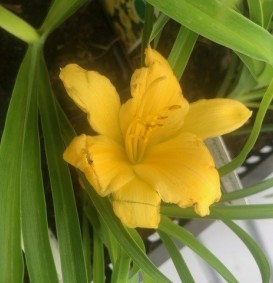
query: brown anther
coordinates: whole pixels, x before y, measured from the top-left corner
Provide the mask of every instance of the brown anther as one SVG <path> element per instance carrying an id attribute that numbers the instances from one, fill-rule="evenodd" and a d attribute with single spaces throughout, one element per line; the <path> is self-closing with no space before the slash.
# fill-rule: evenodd
<path id="1" fill-rule="evenodd" d="M 157 119 L 161 120 L 166 119 L 169 117 L 167 116 L 158 116 Z"/>
<path id="2" fill-rule="evenodd" d="M 146 124 L 145 127 L 146 129 L 150 129 L 155 127 L 158 125 L 156 124 Z"/>
<path id="3" fill-rule="evenodd" d="M 168 106 L 168 110 L 176 110 L 181 108 L 181 105 L 173 105 L 169 107 Z"/>

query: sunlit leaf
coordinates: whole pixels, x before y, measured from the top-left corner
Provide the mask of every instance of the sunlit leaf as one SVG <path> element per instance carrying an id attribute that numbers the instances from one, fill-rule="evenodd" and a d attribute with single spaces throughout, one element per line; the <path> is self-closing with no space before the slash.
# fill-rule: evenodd
<path id="1" fill-rule="evenodd" d="M 172 68 L 172 69 L 178 80 L 180 80 L 181 77 L 185 69 L 192 51 L 198 36 L 196 33 L 182 26 L 181 26 L 177 35 L 173 46 L 168 58 L 169 63 Z"/>
<path id="2" fill-rule="evenodd" d="M 160 230 L 180 241 L 192 250 L 202 258 L 210 265 L 228 282 L 237 282 L 236 278 L 233 275 L 219 259 L 213 254 L 200 242 L 189 232 L 184 228 L 174 223 L 167 217 L 163 217 L 160 223 L 159 230 Z"/>
<path id="3" fill-rule="evenodd" d="M 43 35 L 45 37 L 49 34 L 58 26 L 62 23 L 81 7 L 87 0 L 72 0 L 68 1 L 64 0 L 54 0 L 40 29 L 40 31 Z"/>
<path id="4" fill-rule="evenodd" d="M 40 37 L 37 31 L 30 25 L 22 19 L 0 5 L 0 28 L 2 28 L 13 35 L 27 43 L 31 43 L 36 42 L 38 41 Z"/>
<path id="5" fill-rule="evenodd" d="M 209 1 L 197 0 L 193 1 L 189 0 L 167 0 L 163 1 L 159 0 L 146 0 L 151 4 L 167 15 L 196 33 L 201 35 L 215 42 L 253 58 L 264 61 L 270 64 L 273 64 L 273 37 L 268 31 L 257 25 L 233 9 L 233 7 L 225 4 L 226 1 L 219 1 L 213 0 Z"/>
<path id="6" fill-rule="evenodd" d="M 41 55 L 41 48 L 31 47 L 32 55 L 31 59 L 34 66 L 32 74 L 33 87 L 30 93 L 31 99 L 29 106 L 28 117 L 26 121 L 25 133 L 22 147 L 22 151 L 21 184 L 21 211 L 22 233 L 26 260 L 29 278 L 32 282 L 49 283 L 47 282 L 57 283 L 58 279 L 49 241 L 44 192 L 41 169 L 40 147 L 40 143 L 38 127 L 38 111 L 37 94 L 39 86 L 39 78 L 37 77 L 39 66 L 39 59 Z"/>
<path id="7" fill-rule="evenodd" d="M 101 283 L 105 282 L 105 268 L 104 263 L 105 265 L 104 256 L 103 244 L 102 242 L 96 233 L 95 231 L 93 234 L 93 278 L 93 282 L 96 282 Z"/>
<path id="8" fill-rule="evenodd" d="M 58 118 L 56 107 L 49 82 L 44 60 L 42 61 L 40 74 L 41 80 L 41 85 L 38 102 L 41 116 L 42 127 L 44 138 L 46 153 L 54 207 L 54 211 L 56 222 L 57 233 L 59 244 L 63 278 L 64 282 L 87 282 L 87 278 L 83 253 L 81 236 L 79 222 L 71 179 L 67 164 L 63 161 L 62 156 L 64 149 Z"/>
<path id="9" fill-rule="evenodd" d="M 219 167 L 219 171 L 220 175 L 224 175 L 232 171 L 238 167 L 242 165 L 247 156 L 253 147 L 259 135 L 263 122 L 264 118 L 269 106 L 270 106 L 273 96 L 273 79 L 272 79 L 264 95 L 262 100 L 254 122 L 253 128 L 246 143 L 243 148 L 240 152 L 239 155 L 234 158 L 231 162 L 220 168 Z"/>
<path id="10" fill-rule="evenodd" d="M 0 239 L 0 282 L 8 282 L 13 283 L 22 282 L 23 272 L 23 264 L 21 250 L 21 236 L 20 213 L 20 182 L 22 162 L 22 144 L 24 139 L 26 123 L 28 116 L 30 99 L 34 86 L 33 78 L 35 71 L 35 61 L 31 49 L 28 49 L 20 68 L 13 91 L 6 119 L 5 127 L 3 132 L 0 149 Z"/>
<path id="11" fill-rule="evenodd" d="M 259 268 L 262 278 L 262 283 L 266 283 L 270 282 L 270 266 L 268 261 L 264 253 L 256 242 L 241 228 L 236 224 L 228 219 L 227 219 L 221 215 L 219 215 L 219 217 L 242 241 L 246 246 L 253 256 Z"/>
<path id="12" fill-rule="evenodd" d="M 158 232 L 163 243 L 166 247 L 174 264 L 178 274 L 182 282 L 193 283 L 195 282 L 187 265 L 180 251 L 176 246 L 175 244 L 169 236 L 169 235 L 159 230 Z"/>
<path id="13" fill-rule="evenodd" d="M 236 189 L 233 191 L 228 193 L 224 193 L 221 198 L 220 202 L 224 202 L 242 198 L 250 196 L 263 191 L 269 188 L 273 187 L 273 178 L 270 178 L 270 179 L 263 181 L 249 187 L 246 187 L 242 189 L 236 190 Z"/>

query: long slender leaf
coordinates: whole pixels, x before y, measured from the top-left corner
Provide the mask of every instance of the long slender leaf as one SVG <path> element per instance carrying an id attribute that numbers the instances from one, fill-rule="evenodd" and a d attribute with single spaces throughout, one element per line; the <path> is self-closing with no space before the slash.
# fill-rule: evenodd
<path id="1" fill-rule="evenodd" d="M 115 238 L 112 234 L 107 225 L 102 221 L 100 216 L 95 209 L 92 204 L 91 205 L 87 205 L 84 210 L 87 217 L 96 233 L 97 237 L 99 237 L 102 242 L 107 248 L 110 258 L 110 259 L 113 264 L 116 262 L 118 255 L 119 246 Z"/>
<path id="2" fill-rule="evenodd" d="M 105 282 L 105 277 L 104 264 L 105 266 L 104 257 L 103 244 L 102 242 L 96 233 L 95 231 L 93 234 L 93 282 L 101 283 Z"/>
<path id="3" fill-rule="evenodd" d="M 111 279 L 111 283 L 125 283 L 129 280 L 128 279 L 130 268 L 130 264 L 131 260 L 129 256 L 126 254 L 122 248 L 120 248 L 119 251 L 118 258 L 113 268 L 112 278 Z"/>
<path id="4" fill-rule="evenodd" d="M 32 50 L 28 49 L 20 68 L 14 88 L 7 115 L 5 126 L 2 137 L 0 149 L 0 239 L 0 282 L 18 283 L 22 281 L 23 273 L 23 264 L 21 250 L 21 237 L 20 214 L 20 178 L 22 163 L 22 145 L 25 134 L 25 127 L 29 109 L 29 105 L 33 88 L 33 80 L 35 69 L 34 61 L 32 59 Z"/>
<path id="5" fill-rule="evenodd" d="M 21 209 L 22 233 L 26 260 L 29 277 L 32 282 L 39 282 L 44 283 L 53 282 L 58 282 L 57 272 L 56 271 L 49 241 L 43 185 L 42 180 L 39 138 L 38 127 L 38 114 L 37 95 L 39 84 L 39 79 L 37 76 L 39 65 L 39 56 L 41 56 L 41 46 L 31 46 L 32 55 L 31 59 L 35 66 L 32 73 L 33 89 L 32 87 L 31 98 L 28 117 L 26 123 L 25 135 L 22 147 L 23 153 L 22 152 L 21 183 Z"/>
<path id="6" fill-rule="evenodd" d="M 241 129 L 231 134 L 232 135 L 234 136 L 243 135 L 249 134 L 252 130 L 252 128 L 248 127 Z M 272 133 L 273 129 L 273 125 L 271 124 L 268 125 L 264 124 L 261 128 L 260 133 Z"/>
<path id="7" fill-rule="evenodd" d="M 239 53 L 237 51 L 237 54 L 241 60 L 245 65 L 248 69 L 253 77 L 257 83 L 254 88 L 258 88 L 263 87 L 268 85 L 273 75 L 273 67 L 270 65 L 260 61 L 258 61 L 247 56 Z"/>
<path id="8" fill-rule="evenodd" d="M 188 29 L 183 26 L 181 26 L 170 54 L 169 55 L 168 60 L 171 67 L 178 80 L 180 80 L 181 77 L 185 69 L 194 46 L 198 36 L 196 33 Z"/>
<path id="9" fill-rule="evenodd" d="M 251 20 L 259 25 L 264 27 L 264 19 L 262 5 L 262 1 L 260 0 L 247 0 L 249 11 L 249 17 Z"/>
<path id="10" fill-rule="evenodd" d="M 79 174 L 92 201 L 98 212 L 101 216 L 104 222 L 106 223 L 118 242 L 131 259 L 146 273 L 152 278 L 156 281 L 163 282 L 170 282 L 155 266 L 148 258 L 143 251 L 126 230 L 114 214 L 111 205 L 108 200 L 97 195 L 95 191 L 91 188 L 89 184 L 80 171 Z"/>
<path id="11" fill-rule="evenodd" d="M 0 27 L 4 29 L 18 38 L 26 42 L 27 43 L 31 43 L 36 42 L 38 41 L 40 37 L 37 31 L 30 25 L 22 19 L 0 5 Z"/>
<path id="12" fill-rule="evenodd" d="M 57 231 L 59 243 L 63 278 L 64 282 L 87 282 L 87 278 L 83 253 L 79 222 L 76 208 L 72 184 L 67 164 L 62 160 L 62 154 L 64 150 L 64 146 L 62 141 L 61 130 L 59 126 L 58 117 L 55 103 L 53 98 L 51 89 L 44 60 L 41 61 L 41 70 L 40 74 L 41 78 L 41 90 L 38 102 L 41 116 L 42 128 L 44 136 L 46 154 L 49 171 L 54 207 Z"/>
<path id="13" fill-rule="evenodd" d="M 181 208 L 175 205 L 161 205 L 161 213 L 170 217 L 175 217 L 187 219 L 191 218 L 214 219 L 218 219 L 218 213 L 224 214 L 228 219 L 238 219 L 236 220 L 243 219 L 267 219 L 273 218 L 273 204 L 264 204 L 260 205 L 232 205 L 219 207 L 213 206 L 210 209 L 210 214 L 204 218 L 200 216 L 195 213 L 193 208 Z"/>
<path id="14" fill-rule="evenodd" d="M 266 283 L 270 282 L 270 266 L 268 261 L 264 254 L 264 253 L 256 242 L 241 228 L 236 224 L 228 219 L 227 219 L 221 215 L 219 215 L 219 218 L 239 237 L 249 250 L 253 256 L 259 268 L 262 278 L 262 283 Z"/>
<path id="15" fill-rule="evenodd" d="M 240 100 L 244 99 L 244 95 L 254 90 L 257 85 L 257 82 L 254 77 L 249 70 L 245 65 L 243 65 L 240 71 L 240 74 L 236 82 L 233 87 L 232 91 L 228 91 L 230 92 L 227 94 L 228 99 L 229 98 Z"/>
<path id="16" fill-rule="evenodd" d="M 267 62 L 272 65 L 273 63 L 273 36 L 261 27 L 240 14 L 230 7 L 229 7 L 222 1 L 213 0 L 209 1 L 197 0 L 193 1 L 189 0 L 167 0 L 163 1 L 159 0 L 146 0 L 151 4 L 170 17 L 191 30 L 211 40 L 248 56 L 252 58 Z M 255 43 L 259 41 L 259 45 Z"/>
<path id="17" fill-rule="evenodd" d="M 272 79 L 268 87 L 260 104 L 253 127 L 253 128 L 247 141 L 243 148 L 240 152 L 240 154 L 236 157 L 229 163 L 225 165 L 219 169 L 219 174 L 223 176 L 224 175 L 232 171 L 241 165 L 253 147 L 259 135 L 265 115 L 269 106 L 270 106 L 273 96 L 273 79 Z"/>
<path id="18" fill-rule="evenodd" d="M 273 6 L 271 2 L 272 1 L 262 1 L 262 9 L 263 13 L 264 25 L 265 28 L 269 29 L 270 25 L 270 23 L 272 23 L 273 10 Z"/>
<path id="19" fill-rule="evenodd" d="M 270 179 L 263 181 L 249 187 L 246 187 L 242 189 L 238 189 L 233 191 L 229 193 L 224 193 L 221 198 L 220 202 L 224 202 L 242 198 L 250 196 L 263 191 L 269 188 L 273 187 L 273 178 L 270 178 Z"/>
<path id="20" fill-rule="evenodd" d="M 238 282 L 231 272 L 227 269 L 225 265 L 214 255 L 200 242 L 189 232 L 184 228 L 179 226 L 174 223 L 168 218 L 163 216 L 160 223 L 159 230 L 160 230 L 182 242 L 196 253 L 202 258 L 210 265 L 225 279 L 229 282 Z"/>
<path id="21" fill-rule="evenodd" d="M 152 31 L 150 35 L 150 37 L 149 42 L 150 42 L 156 38 L 162 31 L 165 25 L 166 25 L 170 18 L 163 13 L 162 13 L 158 16 L 157 20 L 154 23 Z"/>
<path id="22" fill-rule="evenodd" d="M 193 283 L 195 282 L 187 265 L 179 250 L 169 236 L 169 235 L 159 230 L 158 232 L 163 243 L 166 247 L 174 264 L 178 274 L 181 280 L 181 282 L 189 283 Z"/>
<path id="23" fill-rule="evenodd" d="M 81 7 L 87 0 L 72 0 L 68 1 L 64 0 L 54 0 L 46 17 L 40 29 L 41 34 L 43 34 L 43 37 L 47 37 L 52 31 L 69 17 Z"/>
<path id="24" fill-rule="evenodd" d="M 145 6 L 145 18 L 143 32 L 142 36 L 141 51 L 141 64 L 144 65 L 144 53 L 149 43 L 149 40 L 151 32 L 153 27 L 154 19 L 154 7 L 148 3 L 146 1 Z"/>
<path id="25" fill-rule="evenodd" d="M 91 236 L 89 226 L 90 226 L 87 218 L 85 214 L 86 213 L 83 213 L 82 222 L 82 228 L 83 248 L 85 263 L 86 270 L 87 274 L 87 278 L 88 282 L 91 282 L 92 275 L 92 271 L 91 254 L 92 254 L 91 247 Z"/>

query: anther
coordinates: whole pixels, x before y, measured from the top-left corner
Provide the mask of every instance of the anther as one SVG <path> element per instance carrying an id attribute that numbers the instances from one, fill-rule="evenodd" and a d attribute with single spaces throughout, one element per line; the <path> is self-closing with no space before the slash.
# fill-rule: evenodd
<path id="1" fill-rule="evenodd" d="M 181 105 L 173 105 L 169 107 L 168 106 L 168 110 L 172 110 L 170 111 L 175 110 L 182 108 L 181 107 Z"/>
<path id="2" fill-rule="evenodd" d="M 169 117 L 167 116 L 158 116 L 157 119 L 160 120 L 167 119 Z"/>

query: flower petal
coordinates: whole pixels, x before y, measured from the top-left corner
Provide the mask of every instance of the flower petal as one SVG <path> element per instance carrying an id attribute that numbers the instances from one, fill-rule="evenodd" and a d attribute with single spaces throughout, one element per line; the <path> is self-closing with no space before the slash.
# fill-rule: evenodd
<path id="1" fill-rule="evenodd" d="M 135 178 L 125 185 L 124 187 L 113 193 L 113 207 L 115 214 L 119 217 L 123 224 L 129 227 L 133 228 L 137 227 L 148 228 L 157 228 L 160 221 L 160 198 L 157 192 L 150 187 L 149 185 L 138 178 Z"/>
<path id="2" fill-rule="evenodd" d="M 135 175 L 129 162 L 128 161 L 123 149 L 119 144 L 105 136 L 86 136 L 84 134 L 73 139 L 72 141 L 65 151 L 63 156 L 65 161 L 69 163 L 83 172 L 87 179 L 100 196 L 105 196 L 120 188 L 133 179 Z"/>
<path id="3" fill-rule="evenodd" d="M 211 99 L 207 100 L 200 100 L 191 104 L 183 125 L 180 132 L 191 132 L 204 139 L 221 135 L 228 133 L 235 130 L 243 125 L 250 117 L 252 112 L 246 107 L 241 103 L 235 100 L 227 99 Z"/>
<path id="4" fill-rule="evenodd" d="M 149 128 L 148 146 L 167 139 L 180 129 L 183 123 L 184 118 L 188 111 L 188 101 L 183 97 L 180 85 L 173 73 L 166 59 L 153 49 L 147 47 L 145 60 L 147 67 L 142 68 L 135 71 L 131 79 L 131 93 L 133 98 L 122 105 L 120 112 L 120 123 L 122 132 L 124 137 L 128 136 L 128 131 L 130 137 L 139 135 L 134 131 L 141 132 L 145 132 Z M 141 136 L 140 139 L 147 139 Z"/>
<path id="5" fill-rule="evenodd" d="M 209 206 L 220 198 L 221 194 L 219 176 L 214 164 L 213 160 L 208 150 L 201 139 L 192 134 L 187 133 L 183 133 L 168 141 L 156 145 L 147 150 L 146 154 L 141 163 L 134 166 L 134 170 L 138 176 L 144 180 L 158 192 L 164 202 L 175 203 L 183 207 L 194 206 L 197 213 L 203 216 L 209 214 Z"/>
<path id="6" fill-rule="evenodd" d="M 93 129 L 100 134 L 105 135 L 114 139 L 117 141 L 121 141 L 121 134 L 119 124 L 119 120 L 120 100 L 115 88 L 110 81 L 110 80 L 94 71 L 88 71 L 75 64 L 69 64 L 61 70 L 60 77 L 63 82 L 68 94 L 78 106 L 83 111 L 87 113 L 87 117 L 90 124 Z"/>

